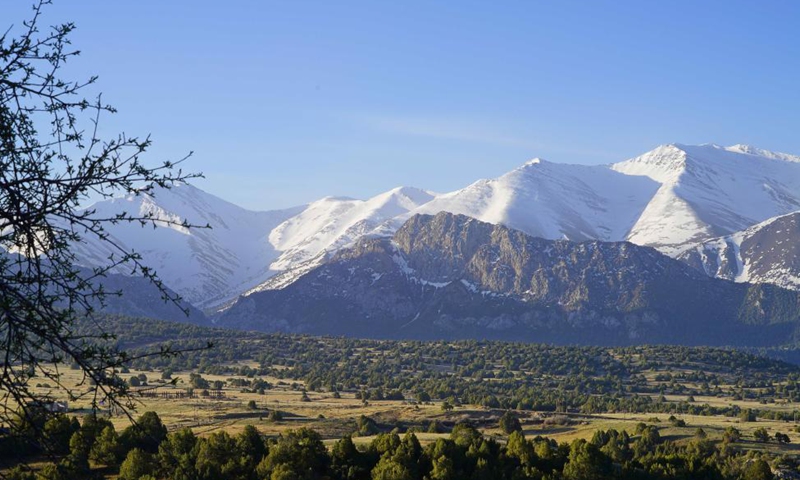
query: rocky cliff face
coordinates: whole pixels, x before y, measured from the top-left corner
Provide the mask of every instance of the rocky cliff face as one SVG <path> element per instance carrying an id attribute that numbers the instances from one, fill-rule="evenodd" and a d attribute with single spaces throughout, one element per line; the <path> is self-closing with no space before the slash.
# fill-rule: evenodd
<path id="1" fill-rule="evenodd" d="M 704 242 L 682 253 L 678 259 L 714 277 L 740 282 L 768 283 L 789 289 L 800 290 L 800 211 L 791 214 L 773 218 L 738 233 Z"/>
<path id="2" fill-rule="evenodd" d="M 403 338 L 498 338 L 518 340 L 615 344 L 664 342 L 692 344 L 759 344 L 782 343 L 792 335 L 799 316 L 800 295 L 767 285 L 740 284 L 714 279 L 651 248 L 620 242 L 583 242 L 555 241 L 532 237 L 506 227 L 484 223 L 462 215 L 440 213 L 434 216 L 418 215 L 411 218 L 390 238 L 364 238 L 282 289 L 260 292 L 241 298 L 216 321 L 222 326 L 322 334 Z"/>

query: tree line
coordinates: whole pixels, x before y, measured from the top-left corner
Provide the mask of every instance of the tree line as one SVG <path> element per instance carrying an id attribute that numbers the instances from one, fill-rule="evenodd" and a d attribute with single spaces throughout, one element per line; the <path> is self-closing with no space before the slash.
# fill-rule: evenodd
<path id="1" fill-rule="evenodd" d="M 720 445 L 710 442 L 700 429 L 691 440 L 678 443 L 661 438 L 657 426 L 640 424 L 634 433 L 614 430 L 598 430 L 590 440 L 576 440 L 569 444 L 538 436 L 528 439 L 510 415 L 500 422 L 509 434 L 501 438 L 486 437 L 468 423 L 458 423 L 447 437 L 442 436 L 423 447 L 414 433 L 378 433 L 368 444 L 357 444 L 347 435 L 327 448 L 319 433 L 305 428 L 290 430 L 275 438 L 264 438 L 252 424 L 234 436 L 222 430 L 199 438 L 188 427 L 169 433 L 155 413 L 147 412 L 133 425 L 118 433 L 107 419 L 86 415 L 81 422 L 63 415 L 46 421 L 40 447 L 61 457 L 36 471 L 21 465 L 8 472 L 8 478 L 15 480 L 71 480 L 116 475 L 122 480 L 209 480 L 216 479 L 249 480 L 330 479 L 353 480 L 557 479 L 570 480 L 637 479 L 734 479 L 757 480 L 774 478 L 773 470 L 797 472 L 798 466 L 794 459 L 744 451 L 740 448 L 741 436 L 735 428 L 728 428 Z M 13 451 L 3 447 L 6 456 Z"/>
<path id="2" fill-rule="evenodd" d="M 180 356 L 139 358 L 129 363 L 133 368 L 166 372 L 188 371 L 231 376 L 231 381 L 256 392 L 270 388 L 260 377 L 271 376 L 290 382 L 303 382 L 309 391 L 354 392 L 364 400 L 394 399 L 416 401 L 446 400 L 455 405 L 462 403 L 505 409 L 594 413 L 609 412 L 638 412 L 736 416 L 741 413 L 737 406 L 713 406 L 695 401 L 695 396 L 710 396 L 767 403 L 800 401 L 800 367 L 740 351 L 720 348 L 665 346 L 645 346 L 614 348 L 533 344 L 492 341 L 384 341 L 243 332 L 108 315 L 101 325 L 110 333 L 117 335 L 116 348 L 130 349 L 132 356 L 152 344 L 165 343 L 177 349 L 197 349 Z M 794 412 L 774 412 L 766 408 L 755 413 L 794 419 Z M 242 384 L 241 376 L 259 387 Z M 198 348 L 213 341 L 214 349 Z"/>

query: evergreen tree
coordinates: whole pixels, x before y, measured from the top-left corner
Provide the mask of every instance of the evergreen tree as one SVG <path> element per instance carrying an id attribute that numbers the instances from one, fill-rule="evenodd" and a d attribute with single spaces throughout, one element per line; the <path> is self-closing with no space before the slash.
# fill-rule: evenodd
<path id="1" fill-rule="evenodd" d="M 212 480 L 220 478 L 226 478 L 237 479 L 243 475 L 238 461 L 240 458 L 236 442 L 226 431 L 212 433 L 209 437 L 199 440 L 195 465 L 195 469 L 200 479 L 207 480 Z"/>
<path id="2" fill-rule="evenodd" d="M 405 465 L 397 460 L 391 455 L 384 455 L 372 470 L 371 475 L 372 480 L 415 480 L 415 477 L 410 469 Z"/>
<path id="3" fill-rule="evenodd" d="M 742 478 L 744 480 L 772 480 L 774 476 L 768 463 L 761 459 L 757 459 L 751 462 L 750 462 L 744 470 Z"/>
<path id="4" fill-rule="evenodd" d="M 140 480 L 141 477 L 152 474 L 154 470 L 154 466 L 152 456 L 146 452 L 138 448 L 133 448 L 127 455 L 120 467 L 119 480 Z"/>
<path id="5" fill-rule="evenodd" d="M 77 419 L 73 417 L 71 418 L 65 415 L 59 415 L 46 421 L 43 428 L 43 441 L 46 449 L 50 452 L 56 454 L 67 454 L 70 450 L 70 442 L 72 435 L 80 429 L 80 425 Z"/>
<path id="6" fill-rule="evenodd" d="M 268 455 L 259 464 L 256 471 L 261 479 L 272 478 L 277 474 L 287 478 L 291 475 L 305 479 L 319 478 L 327 472 L 329 460 L 329 456 L 320 436 L 317 432 L 304 428 L 296 430 L 291 430 L 283 434 L 276 443 L 270 447 Z"/>
<path id="7" fill-rule="evenodd" d="M 158 448 L 161 443 L 167 436 L 167 429 L 163 424 L 160 418 L 155 412 L 149 411 L 140 416 L 135 423 L 124 430 L 120 436 L 120 441 L 126 451 L 134 448 L 138 448 L 146 452 L 153 454 L 158 453 Z"/>
<path id="8" fill-rule="evenodd" d="M 241 433 L 236 438 L 236 450 L 241 459 L 242 469 L 246 472 L 252 472 L 255 476 L 255 470 L 257 466 L 267 454 L 267 448 L 258 430 L 252 425 L 247 425 Z"/>
<path id="9" fill-rule="evenodd" d="M 195 466 L 197 454 L 197 438 L 190 428 L 183 428 L 171 434 L 159 445 L 159 449 L 157 457 L 159 468 L 160 476 L 169 480 L 192 480 L 196 478 L 196 473 Z"/>
<path id="10" fill-rule="evenodd" d="M 108 425 L 97 438 L 89 453 L 89 458 L 96 463 L 107 466 L 114 466 L 119 464 L 122 451 L 122 447 L 119 440 L 119 437 L 112 425 Z"/>
<path id="11" fill-rule="evenodd" d="M 509 435 L 513 432 L 522 431 L 522 426 L 517 416 L 510 411 L 506 411 L 501 417 L 499 421 L 499 427 L 505 434 Z"/>
<path id="12" fill-rule="evenodd" d="M 366 459 L 362 453 L 358 451 L 350 436 L 346 436 L 334 444 L 330 452 L 331 462 L 331 470 L 335 477 L 345 480 L 352 480 L 364 478 L 369 476 L 369 466 L 365 465 Z"/>
<path id="13" fill-rule="evenodd" d="M 563 475 L 566 480 L 603 480 L 609 478 L 611 473 L 611 464 L 610 459 L 601 453 L 597 446 L 583 440 L 576 440 L 571 444 L 568 460 L 563 469 Z"/>

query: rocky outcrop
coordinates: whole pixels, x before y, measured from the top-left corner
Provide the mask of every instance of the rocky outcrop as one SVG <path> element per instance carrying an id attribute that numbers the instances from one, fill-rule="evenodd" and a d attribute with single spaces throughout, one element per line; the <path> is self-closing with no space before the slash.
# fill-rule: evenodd
<path id="1" fill-rule="evenodd" d="M 710 278 L 698 270 L 649 248 L 622 242 L 573 242 L 532 237 L 506 227 L 484 223 L 462 215 L 440 213 L 434 216 L 418 215 L 411 218 L 390 238 L 362 238 L 351 248 L 342 250 L 283 289 L 260 292 L 244 297 L 216 320 L 219 325 L 270 331 L 395 338 L 493 338 L 539 341 L 615 344 L 642 343 L 723 344 L 757 345 L 782 343 L 792 336 L 799 317 L 800 294 L 767 285 L 740 284 Z"/>

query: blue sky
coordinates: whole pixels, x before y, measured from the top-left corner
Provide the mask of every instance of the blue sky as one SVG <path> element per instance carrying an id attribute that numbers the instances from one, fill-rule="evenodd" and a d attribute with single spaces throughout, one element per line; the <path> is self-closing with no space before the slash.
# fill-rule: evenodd
<path id="1" fill-rule="evenodd" d="M 72 43 L 84 53 L 68 67 L 77 76 L 96 74 L 105 99 L 120 110 L 102 125 L 107 133 L 152 134 L 154 144 L 149 157 L 155 162 L 195 151 L 189 167 L 206 173 L 197 186 L 233 202 L 254 209 L 281 208 L 333 194 L 364 198 L 402 184 L 440 191 L 455 190 L 479 178 L 497 176 L 536 156 L 559 162 L 594 164 L 624 160 L 664 143 L 746 143 L 773 150 L 800 154 L 800 28 L 800 3 L 786 0 L 770 2 L 710 1 L 520 1 L 498 2 L 252 1 L 56 0 L 44 19 L 50 23 L 73 20 L 78 26 Z M 1 25 L 20 24 L 29 1 L 15 0 L 12 8 L 5 5 Z"/>

